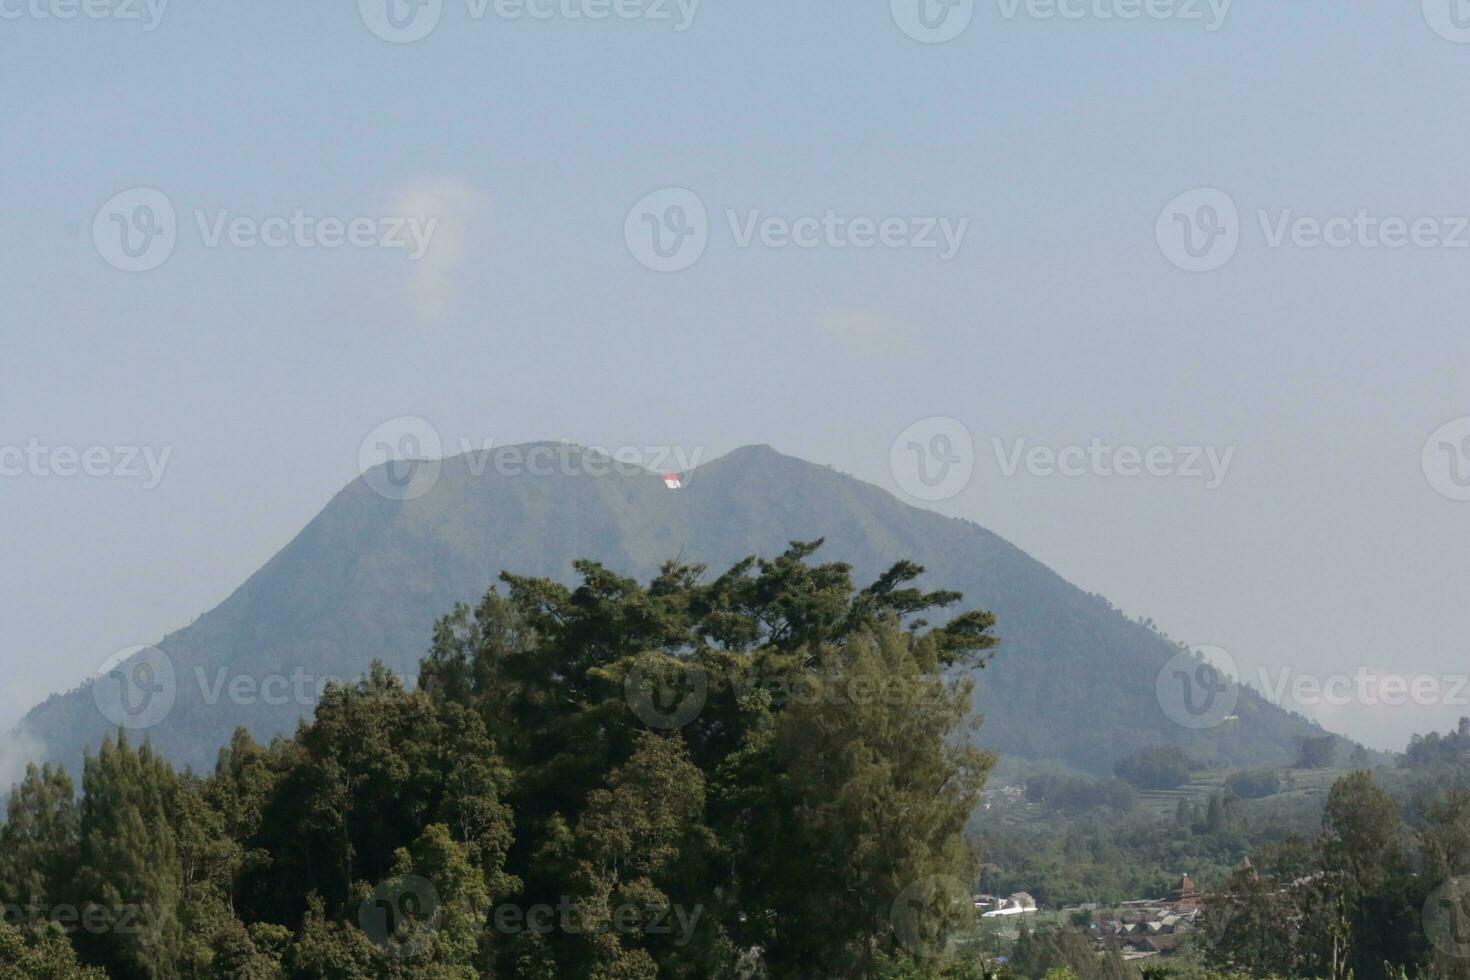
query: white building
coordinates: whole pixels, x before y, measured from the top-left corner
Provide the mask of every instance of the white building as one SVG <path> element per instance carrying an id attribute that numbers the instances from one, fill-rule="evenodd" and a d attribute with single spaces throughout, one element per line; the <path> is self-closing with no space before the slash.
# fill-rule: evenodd
<path id="1" fill-rule="evenodd" d="M 1032 896 L 1024 892 L 1018 892 L 1007 898 L 1001 900 L 997 908 L 982 914 L 982 918 L 1008 917 L 1037 912 L 1036 902 Z"/>

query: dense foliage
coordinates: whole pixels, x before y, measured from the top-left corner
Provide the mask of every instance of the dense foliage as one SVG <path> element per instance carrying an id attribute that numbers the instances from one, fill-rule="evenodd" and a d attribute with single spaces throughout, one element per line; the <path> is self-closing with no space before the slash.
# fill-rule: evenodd
<path id="1" fill-rule="evenodd" d="M 1459 766 L 1470 762 L 1470 718 L 1462 719 L 1456 731 L 1441 734 L 1437 732 L 1412 736 L 1403 756 L 1402 763 L 1405 767 L 1419 769 L 1441 766 Z"/>
<path id="2" fill-rule="evenodd" d="M 1298 768 L 1313 769 L 1328 768 L 1335 764 L 1339 754 L 1341 739 L 1327 733 L 1326 735 L 1307 737 L 1300 739 L 1296 764 Z"/>
<path id="3" fill-rule="evenodd" d="M 1424 808 L 1413 828 L 1404 819 L 1403 806 L 1364 770 L 1335 782 L 1323 813 L 1321 833 L 1309 840 L 1291 840 L 1263 848 L 1214 892 L 1208 906 L 1214 960 L 1255 976 L 1320 977 L 1332 980 L 1411 977 L 1454 978 L 1470 976 L 1470 947 L 1464 944 L 1465 875 L 1470 872 L 1470 792 L 1455 788 L 1439 794 Z"/>
<path id="4" fill-rule="evenodd" d="M 1063 810 L 1029 813 L 1024 821 L 977 820 L 974 826 L 985 844 L 981 884 L 984 891 L 1002 896 L 1025 890 L 1047 909 L 1084 903 L 1116 904 L 1124 901 L 1164 896 L 1184 871 L 1207 883 L 1225 878 L 1259 839 L 1274 832 L 1245 825 L 1223 801 L 1212 818 L 1209 807 L 1186 808 L 1184 819 L 1165 820 L 1135 807 L 1122 811 L 1100 806 L 1086 813 Z"/>
<path id="5" fill-rule="evenodd" d="M 1137 807 L 1137 793 L 1130 784 L 1120 779 L 1105 780 L 1048 773 L 1042 773 L 1027 779 L 1024 795 L 1028 801 L 1047 804 L 1058 809 L 1076 811 L 1104 807 L 1121 812 L 1131 812 Z"/>
<path id="6" fill-rule="evenodd" d="M 10 921 L 0 932 L 0 967 L 7 977 L 128 978 L 638 978 L 939 976 L 951 934 L 967 920 L 978 858 L 962 833 L 992 761 L 968 742 L 972 667 L 984 664 L 993 618 L 965 612 L 932 627 L 921 616 L 960 597 L 913 588 L 919 567 L 901 562 L 866 589 L 855 588 L 847 565 L 809 563 L 817 544 L 799 544 L 772 561 L 746 560 L 712 580 L 698 567 L 670 564 L 646 587 L 591 562 L 578 564 L 579 587 L 510 575 L 473 610 L 460 607 L 440 622 L 414 690 L 380 666 L 355 685 L 331 688 L 294 737 L 263 746 L 239 731 L 208 778 L 176 772 L 147 745 L 109 739 L 84 764 L 79 798 L 66 772 L 34 767 L 13 793 L 0 839 L 0 897 Z"/>
<path id="7" fill-rule="evenodd" d="M 1240 771 L 1231 775 L 1226 782 L 1229 789 L 1239 797 L 1247 799 L 1259 799 L 1268 797 L 1280 792 L 1283 787 L 1283 780 L 1279 771 L 1272 769 L 1253 769 Z"/>
<path id="8" fill-rule="evenodd" d="M 1175 788 L 1187 782 L 1195 766 L 1186 754 L 1174 745 L 1158 745 L 1141 749 L 1118 761 L 1114 768 L 1116 776 L 1138 788 L 1153 790 Z"/>
<path id="9" fill-rule="evenodd" d="M 1081 980 L 1127 976 L 1154 978 L 1252 977 L 1393 980 L 1416 977 L 1440 980 L 1470 976 L 1470 794 L 1470 772 L 1440 768 L 1427 783 L 1405 779 L 1394 770 L 1351 772 L 1336 779 L 1323 799 L 1289 788 L 1276 799 L 1240 800 L 1226 787 L 1216 792 L 1205 807 L 1181 805 L 1172 824 L 1140 810 L 1120 811 L 1099 806 L 1082 814 L 1057 807 L 1028 812 L 1024 821 L 978 821 L 986 845 L 982 886 L 1001 895 L 1025 887 L 1046 908 L 1089 902 L 1111 909 L 1125 899 L 1165 897 L 1183 869 L 1204 887 L 1204 913 L 1177 955 L 1125 965 L 1099 954 L 1099 944 L 1089 941 L 1087 913 L 1023 934 L 1012 950 L 1010 974 L 1037 979 L 1062 970 Z M 1288 787 L 1301 774 L 1287 774 L 1281 784 Z"/>

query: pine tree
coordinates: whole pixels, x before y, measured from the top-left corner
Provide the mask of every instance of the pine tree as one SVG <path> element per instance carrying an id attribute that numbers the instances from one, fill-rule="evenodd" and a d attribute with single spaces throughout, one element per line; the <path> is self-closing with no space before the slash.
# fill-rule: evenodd
<path id="1" fill-rule="evenodd" d="M 172 769 L 145 744 L 135 752 L 121 732 L 116 743 L 104 739 L 97 756 L 85 759 L 80 817 L 80 867 L 71 891 L 73 904 L 103 924 L 99 929 L 81 928 L 74 938 L 84 957 L 103 965 L 114 978 L 165 978 L 177 975 L 182 947 L 181 905 L 183 877 L 174 822 L 178 810 L 180 783 Z"/>
<path id="2" fill-rule="evenodd" d="M 0 831 L 0 902 L 7 906 L 44 910 L 58 902 L 64 889 L 75 873 L 78 851 L 78 815 L 72 782 L 65 772 L 48 764 L 41 769 L 29 764 L 23 781 L 14 787 L 7 808 L 7 821 Z"/>

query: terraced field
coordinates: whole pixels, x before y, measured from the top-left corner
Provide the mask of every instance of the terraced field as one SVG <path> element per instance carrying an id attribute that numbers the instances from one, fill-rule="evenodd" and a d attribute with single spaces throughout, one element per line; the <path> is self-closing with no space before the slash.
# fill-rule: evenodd
<path id="1" fill-rule="evenodd" d="M 1282 771 L 1286 786 L 1281 793 L 1261 800 L 1246 801 L 1251 810 L 1268 810 L 1280 808 L 1295 808 L 1305 803 L 1324 800 L 1332 784 L 1350 770 L 1333 768 L 1313 770 L 1295 769 Z M 1231 770 L 1201 771 L 1188 783 L 1174 790 L 1149 791 L 1138 794 L 1141 808 L 1161 819 L 1173 819 L 1181 800 L 1190 799 L 1202 809 L 1207 806 L 1212 795 L 1222 789 L 1226 778 L 1231 774 Z"/>

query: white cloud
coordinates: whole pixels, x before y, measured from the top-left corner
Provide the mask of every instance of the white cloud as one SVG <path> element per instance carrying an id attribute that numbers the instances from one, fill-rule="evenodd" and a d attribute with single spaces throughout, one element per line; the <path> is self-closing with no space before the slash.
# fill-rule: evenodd
<path id="1" fill-rule="evenodd" d="M 422 222 L 434 222 L 432 238 L 423 256 L 412 263 L 410 286 L 410 307 L 419 320 L 429 322 L 440 320 L 451 312 L 458 294 L 457 283 L 458 275 L 471 250 L 476 221 L 488 204 L 488 197 L 476 187 L 456 178 L 416 178 L 398 192 L 392 211 L 393 215 L 417 219 Z"/>
<path id="2" fill-rule="evenodd" d="M 817 324 L 822 331 L 846 344 L 859 354 L 874 356 L 899 354 L 913 351 L 917 347 L 920 331 L 914 324 L 867 308 L 838 308 L 834 307 L 819 311 L 816 317 Z"/>
<path id="3" fill-rule="evenodd" d="M 7 794 L 13 784 L 17 783 L 24 777 L 25 769 L 28 763 L 41 763 L 45 757 L 45 747 L 43 742 L 23 729 L 18 728 L 8 732 L 0 732 L 0 796 Z"/>

